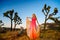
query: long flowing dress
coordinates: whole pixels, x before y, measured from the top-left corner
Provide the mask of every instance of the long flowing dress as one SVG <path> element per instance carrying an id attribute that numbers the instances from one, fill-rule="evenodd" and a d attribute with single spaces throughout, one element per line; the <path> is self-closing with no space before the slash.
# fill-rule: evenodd
<path id="1" fill-rule="evenodd" d="M 35 39 L 37 36 L 36 28 L 37 30 L 36 26 L 37 28 L 36 22 L 36 18 L 32 18 L 32 20 L 30 26 L 30 30 L 31 28 L 30 33 L 30 37 L 31 39 Z"/>
<path id="2" fill-rule="evenodd" d="M 36 21 L 37 19 L 33 17 L 31 21 L 30 22 L 29 27 L 27 29 L 27 33 L 30 39 L 36 39 L 38 37 L 37 30 L 37 26 Z"/>

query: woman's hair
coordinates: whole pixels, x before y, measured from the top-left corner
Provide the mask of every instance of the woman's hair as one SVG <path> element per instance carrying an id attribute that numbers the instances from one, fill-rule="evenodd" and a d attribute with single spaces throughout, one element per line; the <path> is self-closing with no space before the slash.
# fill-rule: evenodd
<path id="1" fill-rule="evenodd" d="M 35 14 L 32 14 L 32 17 L 35 17 L 37 19 Z"/>

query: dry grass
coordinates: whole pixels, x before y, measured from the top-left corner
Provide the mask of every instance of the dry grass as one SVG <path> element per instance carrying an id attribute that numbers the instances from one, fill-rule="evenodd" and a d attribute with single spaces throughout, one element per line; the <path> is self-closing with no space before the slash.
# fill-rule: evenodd
<path id="1" fill-rule="evenodd" d="M 5 33 L 0 33 L 0 40 L 29 40 L 28 36 L 24 34 L 21 36 L 17 36 L 19 32 L 20 31 L 9 31 Z M 43 32 L 42 31 L 40 37 L 35 40 L 60 40 L 60 32 L 52 30 L 49 30 L 45 31 L 45 33 Z"/>
<path id="2" fill-rule="evenodd" d="M 41 40 L 60 40 L 60 32 L 55 30 L 47 30 L 47 32 L 46 30 L 44 34 L 42 31 L 41 36 Z"/>

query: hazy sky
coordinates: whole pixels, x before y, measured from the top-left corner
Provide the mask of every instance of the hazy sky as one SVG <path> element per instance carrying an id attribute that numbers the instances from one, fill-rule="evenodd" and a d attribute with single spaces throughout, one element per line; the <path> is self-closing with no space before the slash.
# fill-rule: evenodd
<path id="1" fill-rule="evenodd" d="M 60 16 L 60 0 L 0 0 L 0 20 L 1 20 L 6 24 L 3 26 L 8 27 L 10 27 L 10 19 L 5 17 L 3 17 L 3 13 L 7 11 L 7 10 L 11 10 L 14 9 L 14 12 L 18 12 L 18 14 L 22 19 L 22 26 L 25 27 L 26 23 L 25 24 L 26 20 L 26 16 L 27 18 L 29 16 L 30 18 L 32 14 L 35 13 L 40 24 L 44 22 L 44 19 L 45 17 L 41 10 L 42 10 L 42 9 L 45 3 L 46 5 L 47 3 L 47 7 L 48 5 L 51 6 L 51 10 L 50 8 L 51 11 L 50 12 L 51 14 L 56 6 L 58 9 L 58 14 L 55 16 Z M 54 22 L 50 20 L 49 20 L 46 22 Z M 21 25 L 17 26 L 20 27 L 20 26 Z"/>

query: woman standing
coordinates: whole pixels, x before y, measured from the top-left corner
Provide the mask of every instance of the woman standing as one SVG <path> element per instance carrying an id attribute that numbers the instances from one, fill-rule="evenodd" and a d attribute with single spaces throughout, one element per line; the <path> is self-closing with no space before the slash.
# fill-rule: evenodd
<path id="1" fill-rule="evenodd" d="M 29 26 L 27 27 L 27 33 L 29 37 L 31 40 L 35 40 L 38 37 L 38 26 L 37 26 L 37 23 L 38 23 L 39 26 L 39 24 L 37 20 L 37 18 L 35 14 L 32 14 L 32 18 L 31 17 L 27 17 L 27 20 L 28 18 L 31 18 L 31 21 L 29 21 L 29 24 L 28 24 Z M 28 22 L 27 23 L 28 23 Z M 37 22 L 37 23 L 36 23 Z"/>

